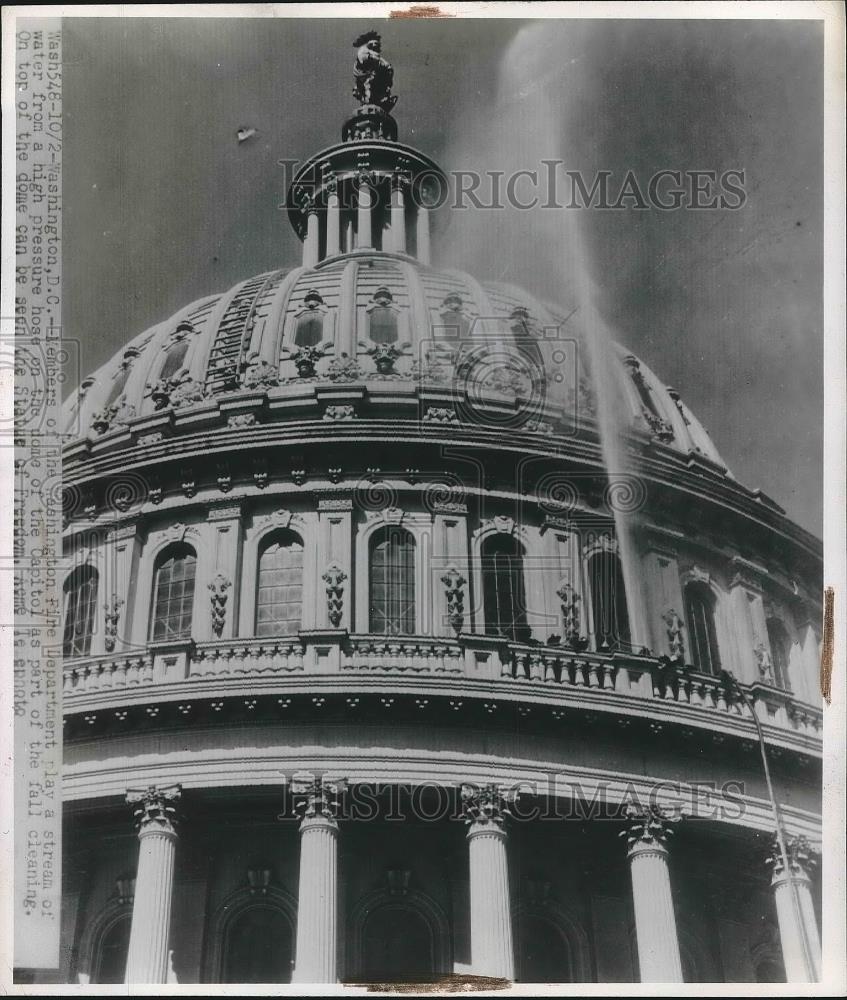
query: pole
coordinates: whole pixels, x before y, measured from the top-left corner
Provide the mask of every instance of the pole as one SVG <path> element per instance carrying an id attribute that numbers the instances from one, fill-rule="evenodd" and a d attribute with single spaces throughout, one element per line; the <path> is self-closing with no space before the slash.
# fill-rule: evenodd
<path id="1" fill-rule="evenodd" d="M 784 869 L 789 881 L 793 906 L 802 938 L 803 951 L 810 983 L 817 981 L 817 973 L 808 940 L 805 921 L 803 915 L 796 884 L 793 878 L 787 849 L 779 804 L 775 793 L 767 755 L 765 739 L 760 720 L 748 695 L 735 676 L 724 668 L 721 672 L 723 677 L 738 693 L 751 715 L 757 734 L 765 779 L 775 823 L 778 846 Z"/>

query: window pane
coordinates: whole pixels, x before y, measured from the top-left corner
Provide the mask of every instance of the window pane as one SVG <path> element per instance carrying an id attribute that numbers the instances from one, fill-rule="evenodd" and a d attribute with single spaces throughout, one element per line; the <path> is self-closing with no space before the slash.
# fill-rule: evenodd
<path id="1" fill-rule="evenodd" d="M 63 655 L 68 657 L 89 655 L 93 631 L 98 581 L 97 572 L 90 566 L 75 571 L 69 576 L 64 585 L 65 621 L 63 637 Z"/>
<path id="2" fill-rule="evenodd" d="M 322 339 L 323 327 L 323 318 L 321 314 L 303 315 L 298 319 L 295 334 L 295 344 L 298 346 L 314 346 L 320 343 Z"/>
<path id="3" fill-rule="evenodd" d="M 714 614 L 714 597 L 709 589 L 697 584 L 685 587 L 686 620 L 688 629 L 689 649 L 692 663 L 699 671 L 715 674 L 720 673 L 720 664 Z"/>
<path id="4" fill-rule="evenodd" d="M 394 343 L 398 338 L 396 313 L 391 308 L 384 306 L 376 306 L 370 311 L 369 332 L 370 339 L 375 343 Z"/>
<path id="5" fill-rule="evenodd" d="M 167 353 L 166 358 L 159 377 L 163 379 L 169 378 L 175 375 L 180 369 L 186 356 L 188 349 L 188 341 L 183 341 L 174 345 Z"/>
<path id="6" fill-rule="evenodd" d="M 152 639 L 188 638 L 191 632 L 196 560 L 194 552 L 187 548 L 172 550 L 170 555 L 161 562 L 156 572 L 154 588 L 154 606 Z"/>
<path id="7" fill-rule="evenodd" d="M 280 538 L 266 546 L 260 557 L 257 588 L 255 634 L 259 636 L 296 634 L 301 626 L 302 600 L 303 545 L 293 536 Z"/>
<path id="8" fill-rule="evenodd" d="M 392 528 L 376 537 L 372 545 L 370 572 L 370 630 L 382 634 L 413 634 L 415 626 L 414 539 L 406 530 Z"/>
<path id="9" fill-rule="evenodd" d="M 631 645 L 631 638 L 622 568 L 618 557 L 612 552 L 601 552 L 591 557 L 589 564 L 589 574 L 595 641 L 598 650 L 630 649 Z"/>
<path id="10" fill-rule="evenodd" d="M 504 536 L 489 538 L 483 545 L 482 559 L 485 630 L 487 634 L 498 635 L 520 642 L 529 641 L 530 631 L 527 624 L 523 560 L 523 549 L 514 539 Z"/>
<path id="11" fill-rule="evenodd" d="M 789 689 L 789 653 L 790 645 L 788 636 L 782 623 L 776 619 L 767 619 L 767 629 L 773 665 L 774 683 L 781 688 Z"/>

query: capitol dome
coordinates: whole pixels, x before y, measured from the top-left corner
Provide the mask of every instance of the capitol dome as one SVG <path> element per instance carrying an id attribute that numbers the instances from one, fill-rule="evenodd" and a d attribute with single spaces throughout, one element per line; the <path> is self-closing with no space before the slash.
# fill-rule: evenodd
<path id="1" fill-rule="evenodd" d="M 812 862 L 821 824 L 820 600 L 822 547 L 767 496 L 738 482 L 681 396 L 627 350 L 614 345 L 608 383 L 596 350 L 570 322 L 575 303 L 547 304 L 517 288 L 439 267 L 425 185 L 441 168 L 397 138 L 388 67 L 373 32 L 359 40 L 356 85 L 361 106 L 335 144 L 305 163 L 288 192 L 289 218 L 304 245 L 300 265 L 266 272 L 197 301 L 142 333 L 82 383 L 65 405 L 64 583 L 65 869 L 61 981 L 151 983 L 419 981 L 460 974 L 532 982 L 696 982 L 811 981 L 819 971 L 819 880 Z M 779 803 L 761 767 L 760 739 L 771 761 Z"/>
<path id="2" fill-rule="evenodd" d="M 584 355 L 567 328 L 568 312 L 508 284 L 480 282 L 460 271 L 433 269 L 408 254 L 364 248 L 334 255 L 311 267 L 283 269 L 251 277 L 224 293 L 198 300 L 163 322 L 141 333 L 68 399 L 65 429 L 75 437 L 88 432 L 95 441 L 168 407 L 180 410 L 207 406 L 242 388 L 264 388 L 279 398 L 311 382 L 358 382 L 371 387 L 385 379 L 416 385 L 456 385 L 451 354 L 465 353 L 459 377 L 460 392 L 474 384 L 473 396 L 517 398 L 515 424 L 525 426 L 540 407 L 568 433 L 592 425 L 594 404 Z M 617 386 L 632 429 L 680 453 L 699 455 L 722 473 L 728 471 L 710 438 L 674 389 L 667 388 L 642 361 L 618 347 Z M 299 347 L 319 351 L 301 376 L 296 360 Z"/>

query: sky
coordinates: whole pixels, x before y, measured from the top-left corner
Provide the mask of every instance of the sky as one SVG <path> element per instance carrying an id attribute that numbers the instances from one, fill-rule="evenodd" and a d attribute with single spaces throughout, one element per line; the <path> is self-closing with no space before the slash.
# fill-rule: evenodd
<path id="1" fill-rule="evenodd" d="M 299 263 L 300 246 L 283 211 L 286 175 L 278 159 L 302 159 L 340 140 L 341 123 L 352 113 L 352 39 L 372 26 L 382 31 L 384 53 L 394 66 L 399 139 L 426 152 L 446 170 L 543 170 L 541 159 L 556 159 L 587 178 L 602 169 L 619 181 L 632 169 L 643 190 L 656 170 L 745 170 L 746 203 L 738 210 L 440 210 L 434 233 L 433 264 L 463 268 L 479 279 L 507 281 L 572 310 L 587 279 L 606 328 L 679 392 L 704 424 L 739 482 L 773 496 L 799 524 L 820 536 L 822 500 L 822 281 L 823 27 L 813 22 L 714 21 L 318 20 L 276 19 L 66 19 L 64 25 L 63 114 L 64 147 L 63 322 L 66 336 L 80 341 L 80 375 L 102 364 L 133 336 L 194 300 L 261 272 Z M 249 141 L 238 142 L 239 128 L 256 129 Z"/>

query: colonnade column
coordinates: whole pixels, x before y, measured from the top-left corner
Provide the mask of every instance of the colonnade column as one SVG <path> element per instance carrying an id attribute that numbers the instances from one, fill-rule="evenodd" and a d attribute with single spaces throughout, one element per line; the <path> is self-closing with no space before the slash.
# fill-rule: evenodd
<path id="1" fill-rule="evenodd" d="M 332 182 L 328 188 L 326 214 L 326 256 L 328 257 L 339 254 L 341 250 L 341 225 L 339 196 L 336 183 Z"/>
<path id="2" fill-rule="evenodd" d="M 181 795 L 181 785 L 163 787 L 151 786 L 143 790 L 128 790 L 126 802 L 136 807 L 134 811 L 139 828 L 139 855 L 125 981 L 129 984 L 162 984 L 167 982 L 174 864 L 176 841 L 176 805 Z"/>
<path id="3" fill-rule="evenodd" d="M 788 983 L 812 983 L 821 979 L 821 945 L 811 892 L 810 870 L 817 862 L 817 857 L 805 837 L 799 836 L 786 839 L 786 852 L 789 864 L 788 872 L 777 841 L 767 862 L 773 867 L 772 882 L 786 976 Z"/>
<path id="4" fill-rule="evenodd" d="M 292 790 L 299 799 L 297 807 L 302 816 L 300 827 L 300 862 L 294 982 L 332 984 L 337 983 L 338 923 L 338 825 L 336 819 L 338 800 L 344 783 L 319 780 L 292 783 Z"/>
<path id="5" fill-rule="evenodd" d="M 673 831 L 671 824 L 676 821 L 657 806 L 650 806 L 645 811 L 630 805 L 626 812 L 627 828 L 621 833 L 627 837 L 631 876 L 641 983 L 683 982 L 682 970 L 668 864 L 667 840 Z"/>
<path id="6" fill-rule="evenodd" d="M 370 180 L 367 175 L 360 175 L 357 187 L 357 249 L 373 247 L 372 227 L 373 195 Z"/>
<path id="7" fill-rule="evenodd" d="M 403 186 L 403 177 L 395 175 L 392 179 L 391 188 L 390 221 L 391 249 L 397 252 L 406 253 L 405 213 L 405 206 Z"/>
<path id="8" fill-rule="evenodd" d="M 509 812 L 507 799 L 495 785 L 483 786 L 465 785 L 460 789 L 465 820 L 469 827 L 467 835 L 470 867 L 470 910 L 471 964 L 474 974 L 514 980 L 514 952 L 512 928 L 505 819 Z"/>
<path id="9" fill-rule="evenodd" d="M 303 267 L 313 267 L 318 263 L 319 257 L 319 221 L 316 206 L 310 205 L 307 210 L 307 230 L 303 250 Z"/>

